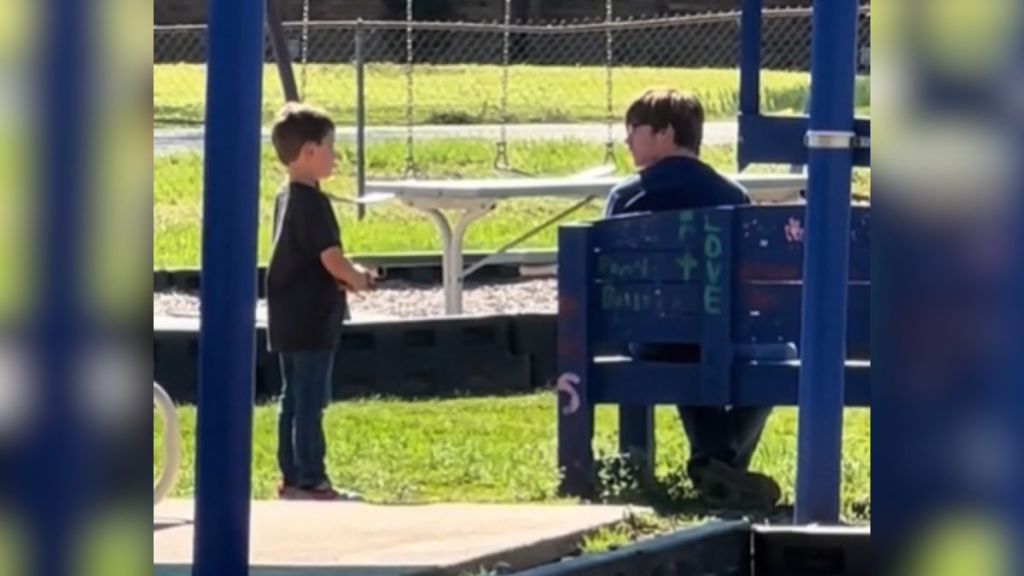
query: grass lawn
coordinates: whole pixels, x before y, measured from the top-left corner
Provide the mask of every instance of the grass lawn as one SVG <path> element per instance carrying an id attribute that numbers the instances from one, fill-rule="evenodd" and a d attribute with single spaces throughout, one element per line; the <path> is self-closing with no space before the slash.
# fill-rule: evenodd
<path id="1" fill-rule="evenodd" d="M 36 203 L 33 194 L 25 194 L 26 188 L 29 156 L 24 147 L 14 145 L 21 141 L 19 133 L 5 125 L 0 125 L 0 274 L 0 327 L 14 322 L 26 307 L 26 298 L 31 292 L 28 279 L 29 265 L 33 248 L 28 236 L 34 232 L 30 210 Z"/>
<path id="2" fill-rule="evenodd" d="M 509 122 L 561 122 L 604 121 L 607 117 L 605 71 L 603 67 L 512 66 L 509 75 L 508 112 Z M 416 66 L 413 79 L 414 122 L 447 124 L 499 122 L 501 118 L 501 67 L 490 65 Z M 684 69 L 636 67 L 614 69 L 612 108 L 617 117 L 638 93 L 650 86 L 669 86 L 693 92 L 703 101 L 708 119 L 735 118 L 738 105 L 738 69 Z M 196 64 L 166 64 L 154 66 L 154 116 L 159 126 L 202 124 L 205 87 L 205 66 Z M 308 70 L 306 101 L 326 108 L 340 124 L 355 123 L 355 80 L 352 66 L 333 64 L 310 64 Z M 368 124 L 404 124 L 406 120 L 406 83 L 401 65 L 375 64 L 366 66 L 366 116 Z M 805 110 L 809 79 L 808 73 L 765 71 L 762 76 L 762 111 L 769 113 Z M 284 100 L 275 64 L 263 68 L 263 121 L 269 121 Z M 855 103 L 863 112 L 870 104 L 870 78 L 858 76 Z"/>
<path id="3" fill-rule="evenodd" d="M 25 565 L 23 536 L 17 528 L 15 523 L 10 515 L 0 511 L 0 575 L 12 575 L 26 572 Z"/>
<path id="4" fill-rule="evenodd" d="M 450 501 L 485 502 L 555 502 L 557 485 L 554 395 L 545 393 L 525 396 L 412 402 L 384 400 L 364 400 L 333 404 L 325 414 L 329 474 L 337 485 L 361 492 L 372 502 L 411 503 Z M 610 500 L 652 503 L 682 519 L 699 519 L 703 513 L 693 505 L 691 488 L 678 474 L 687 452 L 678 418 L 671 407 L 659 407 L 657 414 L 657 475 L 666 484 L 655 493 L 637 495 L 632 476 L 616 473 L 613 466 L 605 467 L 603 495 Z M 870 412 L 850 409 L 845 414 L 842 509 L 845 520 L 862 521 L 870 514 Z M 783 487 L 785 502 L 793 501 L 796 457 L 796 411 L 785 407 L 772 416 L 752 467 L 774 476 Z M 276 406 L 257 407 L 254 421 L 253 498 L 273 498 L 277 482 L 275 424 Z M 194 471 L 195 409 L 187 406 L 178 409 L 183 431 L 183 465 L 173 497 L 193 494 Z M 597 450 L 606 457 L 616 447 L 617 415 L 610 407 L 598 409 Z M 154 427 L 154 471 L 160 470 L 162 428 Z"/>
<path id="5" fill-rule="evenodd" d="M 151 529 L 151 520 L 138 509 L 121 506 L 91 512 L 90 516 L 82 519 L 75 525 L 74 542 L 71 550 L 56 549 L 51 542 L 42 542 L 41 547 L 49 554 L 67 554 L 74 574 L 82 576 L 135 576 L 152 571 L 152 538 L 147 531 Z M 31 539 L 25 529 L 26 525 L 23 521 L 18 521 L 13 514 L 0 510 L 0 576 L 17 576 L 39 573 L 39 569 L 31 570 L 32 557 Z"/>
<path id="6" fill-rule="evenodd" d="M 200 250 L 202 164 L 199 154 L 188 153 L 154 158 L 154 267 L 198 267 Z M 395 252 L 439 251 L 437 234 L 431 222 L 421 214 L 396 203 L 371 206 L 364 221 L 358 221 L 353 207 L 338 207 L 336 211 L 347 251 L 358 254 Z M 503 177 L 494 171 L 494 143 L 488 140 L 456 139 L 440 139 L 417 142 L 415 153 L 420 178 Z M 565 209 L 576 201 L 540 198 L 502 202 L 495 212 L 472 225 L 466 239 L 466 248 L 470 250 L 494 249 L 515 238 L 535 224 Z M 538 175 L 562 175 L 603 164 L 603 144 L 567 140 L 512 143 L 509 150 L 510 164 L 516 169 Z M 273 197 L 280 185 L 284 174 L 270 149 L 266 148 L 263 155 L 260 200 L 259 262 L 265 262 L 269 256 Z M 369 179 L 393 179 L 404 172 L 404 141 L 387 141 L 368 145 L 367 170 Z M 326 189 L 341 195 L 355 195 L 354 147 L 339 145 L 339 175 L 324 184 Z M 724 172 L 735 172 L 735 150 L 731 147 L 717 147 L 704 150 L 704 159 Z M 526 242 L 521 248 L 554 248 L 557 228 L 551 227 Z M 854 191 L 865 195 L 870 189 L 870 172 L 858 169 L 855 173 Z M 626 150 L 620 146 L 616 151 L 617 172 L 624 175 L 632 171 Z M 580 220 L 599 216 L 602 205 L 597 201 L 569 218 Z"/>

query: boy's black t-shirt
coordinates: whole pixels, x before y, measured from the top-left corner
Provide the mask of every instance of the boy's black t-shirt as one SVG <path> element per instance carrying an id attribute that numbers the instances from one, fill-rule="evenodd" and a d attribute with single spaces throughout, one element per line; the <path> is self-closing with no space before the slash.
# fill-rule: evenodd
<path id="1" fill-rule="evenodd" d="M 341 246 L 339 227 L 329 199 L 317 189 L 304 184 L 292 183 L 280 191 L 275 200 L 273 233 L 274 242 L 267 273 L 266 286 L 268 305 L 268 343 L 271 351 L 280 352 L 334 349 L 345 314 L 345 298 L 337 283 L 321 263 L 320 256 L 325 249 Z"/>
<path id="2" fill-rule="evenodd" d="M 705 208 L 710 207 L 749 204 L 749 196 L 741 185 L 722 175 L 699 159 L 691 157 L 668 157 L 645 169 L 614 187 L 609 196 L 606 207 L 605 216 L 644 212 L 661 212 Z"/>

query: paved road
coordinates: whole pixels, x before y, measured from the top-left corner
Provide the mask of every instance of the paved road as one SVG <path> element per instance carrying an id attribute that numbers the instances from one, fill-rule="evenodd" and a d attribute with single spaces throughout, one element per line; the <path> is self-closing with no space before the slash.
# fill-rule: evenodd
<path id="1" fill-rule="evenodd" d="M 604 142 L 608 135 L 607 125 L 596 124 L 517 124 L 507 126 L 507 135 L 510 140 L 527 139 L 555 140 L 569 138 L 595 142 Z M 185 128 L 181 129 L 158 129 L 154 136 L 154 155 L 162 155 L 186 151 L 201 152 L 203 143 L 203 128 Z M 480 138 L 497 141 L 500 134 L 500 125 L 430 125 L 416 127 L 414 137 L 418 139 L 443 138 Z M 737 123 L 730 121 L 706 123 L 704 139 L 706 145 L 719 145 L 736 143 Z M 402 126 L 375 126 L 367 128 L 365 136 L 367 143 L 390 139 L 402 139 L 406 137 L 406 128 Z M 338 127 L 336 137 L 339 142 L 349 142 L 355 139 L 355 130 L 352 126 Z M 613 137 L 620 142 L 625 136 L 623 125 L 615 124 L 613 128 Z M 264 138 L 269 140 L 269 131 L 264 130 Z"/>

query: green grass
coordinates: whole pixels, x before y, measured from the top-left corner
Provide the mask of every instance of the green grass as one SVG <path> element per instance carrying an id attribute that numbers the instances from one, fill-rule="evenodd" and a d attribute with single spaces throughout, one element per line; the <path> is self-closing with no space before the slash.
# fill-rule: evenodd
<path id="1" fill-rule="evenodd" d="M 154 265 L 159 268 L 197 266 L 199 262 L 201 210 L 201 160 L 197 153 L 155 157 L 154 228 Z M 356 254 L 399 252 L 436 252 L 440 249 L 435 228 L 423 215 L 395 202 L 371 206 L 364 221 L 357 221 L 353 207 L 336 207 L 346 250 Z M 442 178 L 503 177 L 494 171 L 494 146 L 489 140 L 440 139 L 418 142 L 415 151 L 419 178 Z M 574 200 L 539 198 L 504 202 L 491 214 L 474 224 L 466 237 L 466 248 L 470 250 L 495 249 L 572 204 Z M 510 146 L 510 164 L 516 169 L 538 175 L 562 175 L 603 164 L 604 153 L 602 144 L 567 140 L 514 143 Z M 260 204 L 259 260 L 264 263 L 269 256 L 273 197 L 285 175 L 269 149 L 263 153 Z M 369 179 L 392 179 L 404 172 L 404 142 L 388 141 L 368 145 L 367 170 Z M 339 173 L 324 188 L 347 197 L 355 194 L 352 146 L 339 146 Z M 735 150 L 729 146 L 705 149 L 703 159 L 724 172 L 735 172 Z M 554 248 L 557 228 L 551 227 L 526 242 L 521 248 Z M 603 206 L 599 201 L 569 217 L 574 221 L 598 217 Z M 620 146 L 616 150 L 617 173 L 624 175 L 632 171 L 626 151 Z M 854 192 L 866 194 L 870 187 L 869 171 L 857 171 Z"/>
<path id="2" fill-rule="evenodd" d="M 505 398 L 482 398 L 419 402 L 366 400 L 334 404 L 325 413 L 324 427 L 328 440 L 328 472 L 337 485 L 363 493 L 370 501 L 383 503 L 464 502 L 557 502 L 557 485 L 554 396 L 549 393 Z M 843 516 L 849 520 L 865 519 L 870 501 L 870 414 L 864 410 L 847 410 L 845 423 L 842 500 Z M 683 513 L 679 518 L 699 519 L 701 512 L 692 508 L 692 492 L 678 472 L 687 450 L 676 414 L 670 407 L 657 409 L 657 474 L 668 486 L 653 499 L 671 513 Z M 796 411 L 782 408 L 771 418 L 752 467 L 775 477 L 782 485 L 786 502 L 791 502 L 794 494 L 796 439 Z M 275 460 L 275 406 L 258 406 L 254 417 L 253 498 L 272 498 L 279 480 Z M 183 431 L 183 467 L 173 496 L 185 497 L 193 494 L 194 472 L 195 412 L 190 406 L 178 409 Z M 606 456 L 615 448 L 617 420 L 614 410 L 600 406 L 597 417 L 597 451 Z M 629 499 L 629 478 L 606 474 L 605 495 L 614 500 Z M 160 470 L 161 426 L 154 427 L 154 471 Z"/>
<path id="3" fill-rule="evenodd" d="M 512 66 L 509 73 L 508 118 L 510 122 L 573 122 L 606 120 L 608 115 L 605 85 L 605 69 L 598 67 Z M 453 124 L 497 122 L 501 120 L 501 67 L 488 65 L 463 65 L 441 66 L 424 65 L 415 67 L 413 121 L 418 124 L 427 123 Z M 637 68 L 615 68 L 613 75 L 613 113 L 617 118 L 637 94 L 650 86 L 668 86 L 694 92 L 704 104 L 708 119 L 735 118 L 738 105 L 738 70 L 730 69 Z M 157 126 L 202 124 L 205 87 L 205 66 L 190 64 L 154 65 L 154 101 Z M 406 84 L 402 66 L 375 63 L 366 67 L 366 119 L 370 125 L 406 123 Z M 326 108 L 339 123 L 348 124 L 355 122 L 355 85 L 353 68 L 349 65 L 311 64 L 308 69 L 306 101 Z M 807 73 L 765 71 L 762 76 L 762 110 L 767 113 L 804 111 L 810 77 Z M 284 100 L 275 65 L 266 65 L 263 76 L 263 119 L 268 122 Z M 870 83 L 867 77 L 857 78 L 856 104 L 862 111 L 870 105 Z"/>
<path id="4" fill-rule="evenodd" d="M 0 251 L 0 320 L 0 327 L 16 322 L 26 309 L 28 296 L 31 292 L 29 272 L 33 254 L 33 245 L 28 239 L 33 230 L 32 225 L 31 211 L 37 204 L 33 195 L 24 194 L 28 161 L 27 146 L 14 143 L 26 144 L 26 139 L 15 129 L 0 125 L 0 207 Z"/>
<path id="5" fill-rule="evenodd" d="M 0 576 L 12 576 L 26 573 L 25 542 L 24 534 L 10 513 L 0 509 Z"/>
<path id="6" fill-rule="evenodd" d="M 102 510 L 92 510 L 90 516 L 79 519 L 69 554 L 69 566 L 73 566 L 74 574 L 85 576 L 135 576 L 143 573 L 152 565 L 151 538 L 147 533 L 151 520 L 137 510 L 119 506 L 115 508 L 105 506 Z M 21 576 L 40 572 L 31 568 L 32 541 L 24 523 L 16 520 L 14 515 L 0 510 L 0 576 Z M 47 542 L 41 542 L 42 546 L 53 552 L 53 547 Z"/>

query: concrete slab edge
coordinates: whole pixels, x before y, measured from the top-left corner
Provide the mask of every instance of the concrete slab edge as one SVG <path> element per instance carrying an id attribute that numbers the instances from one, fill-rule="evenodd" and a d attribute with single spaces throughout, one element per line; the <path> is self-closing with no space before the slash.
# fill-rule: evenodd
<path id="1" fill-rule="evenodd" d="M 568 556 L 574 555 L 585 538 L 607 528 L 612 527 L 625 519 L 626 514 L 645 514 L 649 512 L 644 510 L 624 513 L 622 518 L 606 522 L 584 529 L 551 538 L 539 540 L 535 542 L 451 565 L 427 569 L 421 572 L 416 572 L 413 576 L 463 576 L 467 574 L 477 574 L 483 571 L 489 571 L 500 565 L 502 573 L 513 573 L 556 562 Z"/>

